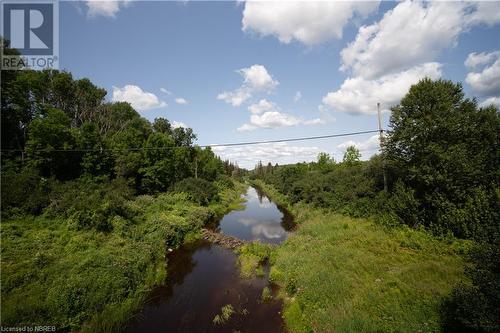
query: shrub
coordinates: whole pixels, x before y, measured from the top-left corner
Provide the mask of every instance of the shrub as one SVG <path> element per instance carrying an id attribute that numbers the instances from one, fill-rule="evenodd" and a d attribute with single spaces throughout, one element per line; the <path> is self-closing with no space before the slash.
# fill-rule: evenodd
<path id="1" fill-rule="evenodd" d="M 454 289 L 451 295 L 444 304 L 444 330 L 451 332 L 500 332 L 500 243 L 498 241 L 493 244 L 482 243 L 476 245 L 471 251 L 470 255 L 474 266 L 466 270 L 466 274 L 472 280 L 472 285 L 461 284 Z"/>
<path id="2" fill-rule="evenodd" d="M 218 190 L 214 184 L 206 180 L 202 179 L 191 178 L 187 178 L 180 181 L 173 186 L 171 190 L 178 193 L 182 192 L 187 194 L 190 200 L 201 205 L 208 205 L 210 202 L 218 200 Z"/>
<path id="3" fill-rule="evenodd" d="M 41 177 L 36 169 L 30 168 L 24 168 L 19 171 L 7 167 L 6 171 L 2 170 L 1 177 L 1 195 L 2 215 L 6 217 L 20 213 L 21 215 L 28 214 L 36 215 L 41 213 L 44 208 L 49 204 L 49 195 L 53 181 Z"/>
<path id="4" fill-rule="evenodd" d="M 127 201 L 132 198 L 132 192 L 123 180 L 115 180 L 108 183 L 97 183 L 90 181 L 78 180 L 61 184 L 55 187 L 51 195 L 50 205 L 46 210 L 47 216 L 59 216 L 68 218 L 71 223 L 79 229 L 94 229 L 100 231 L 110 231 L 112 228 L 112 219 L 116 216 L 128 217 L 133 215 Z"/>

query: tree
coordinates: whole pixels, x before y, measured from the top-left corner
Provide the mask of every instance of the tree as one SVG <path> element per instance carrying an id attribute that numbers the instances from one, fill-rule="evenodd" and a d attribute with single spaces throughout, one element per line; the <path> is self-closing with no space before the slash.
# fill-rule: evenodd
<path id="1" fill-rule="evenodd" d="M 320 169 L 324 169 L 328 168 L 328 166 L 335 164 L 335 162 L 333 158 L 328 154 L 324 152 L 322 152 L 318 154 L 317 161 L 317 165 L 319 168 Z"/>
<path id="2" fill-rule="evenodd" d="M 498 166 L 500 162 L 500 119 L 498 111 L 494 107 L 478 108 L 475 101 L 465 98 L 460 84 L 455 84 L 450 81 L 424 79 L 412 87 L 399 105 L 393 108 L 388 135 L 385 144 L 387 158 L 400 170 L 403 183 L 413 194 L 419 205 L 419 223 L 424 225 L 440 233 L 451 231 L 458 237 L 493 237 L 499 233 L 498 218 L 499 205 L 496 192 L 499 185 L 500 173 Z"/>
<path id="3" fill-rule="evenodd" d="M 344 163 L 348 165 L 353 165 L 359 162 L 361 157 L 361 155 L 359 151 L 355 146 L 351 145 L 352 146 L 347 147 L 345 154 L 344 152 L 343 163 Z"/>
<path id="4" fill-rule="evenodd" d="M 33 120 L 29 126 L 28 136 L 29 136 L 26 149 L 30 158 L 30 164 L 38 168 L 43 176 L 49 177 L 54 176 L 60 179 L 66 179 L 73 178 L 79 175 L 80 169 L 79 167 L 81 158 L 80 153 L 71 150 L 76 149 L 76 141 L 70 129 L 70 118 L 62 111 L 54 108 L 50 108 L 42 115 Z"/>
<path id="5" fill-rule="evenodd" d="M 172 127 L 170 123 L 167 119 L 163 118 L 159 117 L 161 118 L 155 118 L 152 126 L 154 131 L 171 135 L 172 133 Z"/>
<path id="6" fill-rule="evenodd" d="M 175 147 L 173 139 L 167 134 L 155 132 L 150 135 L 144 145 L 143 166 L 139 171 L 142 176 L 142 191 L 149 193 L 153 193 L 167 190 L 175 181 L 174 147 Z"/>

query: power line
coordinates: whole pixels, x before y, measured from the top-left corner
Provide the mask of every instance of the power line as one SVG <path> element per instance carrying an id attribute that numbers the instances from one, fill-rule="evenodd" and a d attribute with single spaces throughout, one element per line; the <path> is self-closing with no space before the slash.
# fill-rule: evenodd
<path id="1" fill-rule="evenodd" d="M 263 144 L 276 143 L 300 141 L 305 141 L 322 139 L 331 138 L 351 136 L 375 133 L 379 133 L 383 130 L 370 130 L 366 131 L 352 132 L 328 135 L 304 137 L 281 139 L 272 140 L 254 141 L 230 143 L 199 145 L 200 148 L 225 147 L 243 146 Z M 31 152 L 92 152 L 115 151 L 133 151 L 162 150 L 184 148 L 193 148 L 190 146 L 174 146 L 170 147 L 153 147 L 149 148 L 145 147 L 119 148 L 88 149 L 46 149 L 34 150 Z M 24 150 L 10 150 L 2 150 L 3 153 L 8 152 L 24 152 Z"/>
<path id="2" fill-rule="evenodd" d="M 258 141 L 244 142 L 236 143 L 216 144 L 205 146 L 208 147 L 223 147 L 232 146 L 253 145 L 271 143 L 276 143 L 296 141 L 303 141 L 321 139 L 339 137 L 359 135 L 363 134 L 378 133 L 380 130 L 371 130 L 369 131 L 353 132 L 347 133 L 327 135 L 320 136 L 306 137 L 283 139 L 272 140 Z"/>

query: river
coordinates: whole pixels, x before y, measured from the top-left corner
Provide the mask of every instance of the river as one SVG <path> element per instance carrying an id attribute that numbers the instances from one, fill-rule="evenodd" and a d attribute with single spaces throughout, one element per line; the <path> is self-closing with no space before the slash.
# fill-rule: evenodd
<path id="1" fill-rule="evenodd" d="M 281 316 L 282 302 L 276 298 L 264 302 L 261 297 L 263 288 L 275 289 L 268 282 L 269 267 L 265 267 L 265 276 L 242 280 L 237 263 L 237 256 L 232 250 L 201 240 L 181 247 L 168 255 L 168 274 L 165 283 L 152 291 L 141 310 L 125 331 L 129 333 L 142 332 L 184 332 L 284 332 L 284 324 Z M 212 227 L 218 231 L 245 240 L 258 240 L 264 243 L 278 244 L 284 241 L 293 227 L 293 220 L 290 214 L 276 205 L 258 189 L 249 187 L 245 195 L 246 202 L 243 210 L 232 211 L 226 215 Z M 229 303 L 235 311 L 224 325 L 213 322 L 214 317 L 221 312 L 221 308 Z"/>

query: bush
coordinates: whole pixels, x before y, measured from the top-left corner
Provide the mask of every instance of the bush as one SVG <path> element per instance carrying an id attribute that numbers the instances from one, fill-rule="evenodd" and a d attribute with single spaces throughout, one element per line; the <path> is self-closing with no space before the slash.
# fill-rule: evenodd
<path id="1" fill-rule="evenodd" d="M 221 191 L 225 189 L 234 189 L 235 187 L 233 180 L 229 176 L 225 175 L 220 175 L 215 182 L 215 186 Z"/>
<path id="2" fill-rule="evenodd" d="M 81 180 L 62 183 L 55 187 L 51 195 L 50 205 L 46 210 L 47 216 L 69 218 L 69 221 L 79 229 L 94 229 L 100 231 L 110 231 L 112 228 L 112 219 L 116 216 L 128 217 L 133 215 L 130 211 L 130 206 L 126 202 L 132 198 L 132 191 L 123 180 L 117 180 L 107 183 L 96 183 L 91 181 Z"/>
<path id="3" fill-rule="evenodd" d="M 22 215 L 27 214 L 31 214 L 35 215 L 40 214 L 45 207 L 49 204 L 49 195 L 53 181 L 41 177 L 36 169 L 30 168 L 25 168 L 18 170 L 3 167 L 1 175 L 1 194 L 2 216 L 7 217 L 18 214 Z"/>
<path id="4" fill-rule="evenodd" d="M 326 168 L 320 169 L 314 168 L 310 170 L 301 164 L 274 168 L 273 173 L 264 175 L 265 181 L 271 184 L 282 193 L 287 195 L 292 203 L 302 202 L 311 203 L 317 207 L 325 208 L 355 217 L 364 217 L 377 215 L 385 205 L 386 195 L 382 193 L 383 183 L 377 179 L 383 176 L 376 174 L 377 169 L 372 166 L 372 161 L 367 162 L 358 162 L 352 165 L 344 164 L 331 164 Z"/>
<path id="5" fill-rule="evenodd" d="M 488 244 L 484 243 L 476 245 L 472 250 L 470 254 L 474 266 L 466 270 L 466 275 L 472 280 L 472 285 L 461 284 L 453 290 L 452 294 L 444 304 L 444 330 L 451 332 L 500 332 L 500 245 L 498 241 L 494 244 Z"/>
<path id="6" fill-rule="evenodd" d="M 202 179 L 191 178 L 187 178 L 180 181 L 173 186 L 171 190 L 173 192 L 179 193 L 182 192 L 187 194 L 189 199 L 194 202 L 205 206 L 209 204 L 210 202 L 218 200 L 218 190 L 214 184 L 206 180 Z"/>

